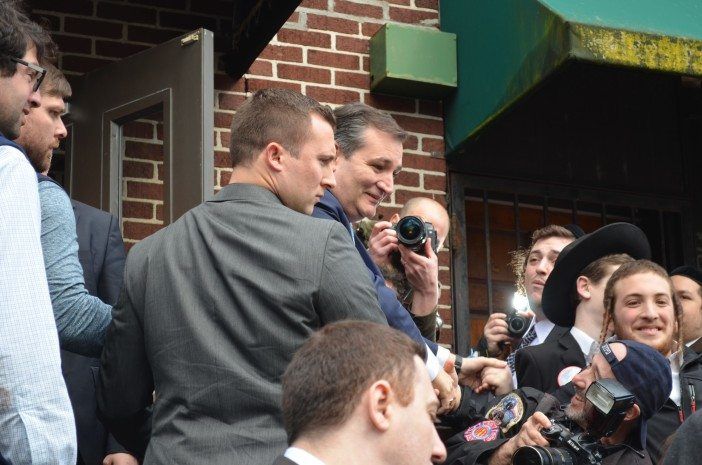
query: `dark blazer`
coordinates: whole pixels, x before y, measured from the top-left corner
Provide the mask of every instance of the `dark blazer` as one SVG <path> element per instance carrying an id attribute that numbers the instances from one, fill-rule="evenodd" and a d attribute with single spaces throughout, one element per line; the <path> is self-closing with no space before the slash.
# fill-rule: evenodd
<path id="1" fill-rule="evenodd" d="M 105 303 L 113 304 L 117 301 L 122 284 L 126 255 L 117 217 L 77 201 L 72 201 L 76 222 L 77 237 L 79 246 L 79 260 L 82 265 L 86 288 L 91 295 L 99 297 Z M 97 418 L 95 388 L 92 370 L 99 368 L 99 360 L 82 356 L 66 351 L 61 351 L 62 369 L 73 408 L 76 421 L 79 454 L 85 465 L 100 465 L 107 454 L 124 451 Z"/>
<path id="2" fill-rule="evenodd" d="M 280 456 L 274 461 L 272 465 L 298 465 L 297 463 L 283 456 Z"/>
<path id="3" fill-rule="evenodd" d="M 342 224 L 352 237 L 357 251 L 368 269 L 377 293 L 378 302 L 390 326 L 403 332 L 416 341 L 427 345 L 435 355 L 439 346 L 433 341 L 423 338 L 409 311 L 405 309 L 399 301 L 395 292 L 386 286 L 384 278 L 381 271 L 373 261 L 364 246 L 363 241 L 356 237 L 350 222 L 341 205 L 331 192 L 326 190 L 323 198 L 314 206 L 313 217 L 332 220 Z"/>
<path id="4" fill-rule="evenodd" d="M 534 346 L 526 347 L 518 351 L 515 356 L 515 364 L 518 386 L 535 388 L 543 392 L 552 392 L 559 387 L 557 380 L 558 375 L 565 367 L 572 366 L 585 367 L 585 359 L 577 342 L 568 329 L 556 325 L 551 332 L 544 343 Z"/>
<path id="5" fill-rule="evenodd" d="M 316 330 L 329 323 L 345 319 L 368 320 L 387 325 L 365 267 L 348 240 L 348 232 L 338 224 L 298 213 L 284 206 L 273 192 L 255 185 L 232 184 L 225 187 L 212 199 L 190 210 L 178 220 L 134 246 L 127 259 L 124 290 L 113 310 L 113 319 L 106 336 L 98 385 L 98 409 L 111 432 L 128 450 L 144 456 L 144 465 L 168 464 L 257 465 L 272 463 L 288 446 L 281 413 L 281 376 L 296 351 Z M 146 410 L 153 400 L 153 416 Z"/>

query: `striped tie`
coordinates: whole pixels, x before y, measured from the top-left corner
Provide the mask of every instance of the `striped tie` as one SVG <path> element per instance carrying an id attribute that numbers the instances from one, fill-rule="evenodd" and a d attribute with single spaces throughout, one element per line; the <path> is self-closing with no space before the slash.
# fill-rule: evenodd
<path id="1" fill-rule="evenodd" d="M 507 358 L 507 362 L 509 366 L 512 373 L 515 373 L 515 355 L 517 351 L 521 349 L 530 345 L 532 341 L 536 338 L 536 334 L 534 326 L 532 326 L 525 336 L 522 339 L 519 345 L 516 350 L 512 351 Z"/>

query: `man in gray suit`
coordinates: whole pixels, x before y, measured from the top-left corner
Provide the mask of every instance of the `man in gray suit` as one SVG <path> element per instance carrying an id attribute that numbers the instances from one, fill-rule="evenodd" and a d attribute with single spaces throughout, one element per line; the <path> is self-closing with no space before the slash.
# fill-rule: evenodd
<path id="1" fill-rule="evenodd" d="M 232 120 L 231 155 L 234 169 L 229 184 L 212 199 L 189 211 L 174 223 L 136 245 L 128 255 L 123 292 L 114 310 L 105 343 L 98 387 L 98 408 L 109 429 L 124 446 L 147 464 L 217 464 L 258 465 L 270 463 L 287 447 L 280 408 L 281 377 L 293 354 L 315 330 L 335 320 L 354 319 L 386 323 L 368 273 L 341 225 L 308 216 L 327 188 L 335 186 L 334 116 L 329 108 L 292 91 L 270 89 L 259 91 L 237 111 Z M 153 399 L 153 415 L 147 410 Z"/>

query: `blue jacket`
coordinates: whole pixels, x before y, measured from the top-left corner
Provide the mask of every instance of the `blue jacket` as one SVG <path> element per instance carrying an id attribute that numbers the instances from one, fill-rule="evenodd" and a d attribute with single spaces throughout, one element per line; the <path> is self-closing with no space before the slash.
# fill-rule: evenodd
<path id="1" fill-rule="evenodd" d="M 438 347 L 436 343 L 422 337 L 408 310 L 404 308 L 397 298 L 396 293 L 386 286 L 384 278 L 380 270 L 372 260 L 362 242 L 356 237 L 351 224 L 340 203 L 328 189 L 324 196 L 315 206 L 312 216 L 324 219 L 330 219 L 342 223 L 352 237 L 357 250 L 371 274 L 372 280 L 378 295 L 379 304 L 387 319 L 390 326 L 401 331 L 420 343 L 426 344 L 433 353 L 437 353 Z"/>

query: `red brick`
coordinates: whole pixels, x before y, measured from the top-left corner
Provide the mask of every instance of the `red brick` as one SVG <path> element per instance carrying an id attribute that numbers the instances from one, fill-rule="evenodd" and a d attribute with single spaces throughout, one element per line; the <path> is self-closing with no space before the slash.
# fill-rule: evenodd
<path id="1" fill-rule="evenodd" d="M 369 41 L 364 38 L 358 38 L 342 36 L 337 35 L 335 44 L 337 50 L 342 51 L 365 54 L 369 54 Z"/>
<path id="2" fill-rule="evenodd" d="M 31 7 L 34 10 L 45 10 L 53 12 L 77 14 L 78 15 L 86 15 L 91 16 L 93 12 L 93 0 L 75 0 L 67 1 L 45 0 L 32 0 Z"/>
<path id="3" fill-rule="evenodd" d="M 131 121 L 126 123 L 122 127 L 122 132 L 124 137 L 128 137 L 146 139 L 153 139 L 153 124 L 145 122 L 137 121 Z"/>
<path id="4" fill-rule="evenodd" d="M 163 160 L 163 146 L 159 144 L 133 141 L 125 141 L 125 156 L 130 158 L 159 161 Z"/>
<path id="5" fill-rule="evenodd" d="M 247 72 L 248 74 L 252 74 L 262 76 L 272 76 L 273 74 L 272 67 L 272 63 L 268 61 L 257 59 L 249 68 Z"/>
<path id="6" fill-rule="evenodd" d="M 302 49 L 298 47 L 275 45 L 268 45 L 259 56 L 259 58 L 281 61 L 296 62 L 302 62 Z"/>
<path id="7" fill-rule="evenodd" d="M 444 140 L 442 139 L 426 138 L 426 137 L 422 139 L 422 151 L 427 152 L 438 152 L 443 154 L 445 149 L 444 144 Z"/>
<path id="8" fill-rule="evenodd" d="M 370 71 L 370 65 L 369 56 L 362 56 L 362 70 L 368 72 Z"/>
<path id="9" fill-rule="evenodd" d="M 230 141 L 231 137 L 231 133 L 228 131 L 220 131 L 219 134 L 220 139 L 221 143 L 221 146 L 225 148 L 229 148 Z"/>
<path id="10" fill-rule="evenodd" d="M 395 7 L 391 6 L 389 10 L 389 15 L 391 20 L 396 21 L 413 24 L 419 24 L 423 21 L 430 20 L 434 20 L 438 19 L 438 11 L 426 11 L 407 8 Z"/>
<path id="11" fill-rule="evenodd" d="M 227 167 L 231 167 L 232 163 L 229 151 L 215 150 L 214 153 L 214 166 L 222 168 Z"/>
<path id="12" fill-rule="evenodd" d="M 120 58 L 122 58 L 133 55 L 150 47 L 147 46 L 136 44 L 112 41 L 96 40 L 95 49 L 97 55 Z"/>
<path id="13" fill-rule="evenodd" d="M 308 82 L 327 84 L 331 84 L 331 71 L 323 68 L 316 68 L 305 66 L 300 66 L 285 64 L 278 64 L 277 67 L 278 77 L 282 79 L 287 79 Z"/>
<path id="14" fill-rule="evenodd" d="M 287 20 L 287 22 L 292 23 L 298 23 L 300 19 L 300 17 L 299 12 L 295 11 Z"/>
<path id="15" fill-rule="evenodd" d="M 71 55 L 63 55 L 61 61 L 61 69 L 64 71 L 71 71 L 85 73 L 92 71 L 105 65 L 112 62 L 112 60 L 81 56 Z"/>
<path id="16" fill-rule="evenodd" d="M 446 192 L 446 176 L 428 175 L 430 174 L 423 174 L 424 184 L 424 188 L 427 190 L 436 190 Z"/>
<path id="17" fill-rule="evenodd" d="M 162 164 L 164 163 L 158 163 L 157 166 L 157 178 L 159 181 L 163 181 L 164 180 L 165 166 Z"/>
<path id="18" fill-rule="evenodd" d="M 318 29 L 324 31 L 331 31 L 355 35 L 359 33 L 359 22 L 330 16 L 308 14 L 307 21 L 308 28 L 313 29 Z"/>
<path id="19" fill-rule="evenodd" d="M 286 82 L 275 80 L 267 80 L 251 78 L 247 78 L 248 88 L 249 92 L 254 92 L 261 89 L 268 88 L 282 88 L 292 90 L 297 92 L 301 92 L 301 83 Z"/>
<path id="20" fill-rule="evenodd" d="M 223 187 L 227 185 L 228 184 L 231 177 L 232 172 L 228 170 L 223 170 L 221 171 L 220 172 L 219 185 Z"/>
<path id="21" fill-rule="evenodd" d="M 354 55 L 330 52 L 315 50 L 308 50 L 307 61 L 310 64 L 355 70 L 359 70 L 359 57 Z"/>
<path id="22" fill-rule="evenodd" d="M 134 181 L 127 181 L 127 197 L 139 199 L 162 200 L 164 199 L 164 194 L 163 184 L 146 183 Z"/>
<path id="23" fill-rule="evenodd" d="M 155 216 L 157 221 L 163 221 L 164 219 L 164 208 L 163 204 L 157 204 L 155 210 L 156 210 L 156 214 Z"/>
<path id="24" fill-rule="evenodd" d="M 403 144 L 404 149 L 409 150 L 417 150 L 418 148 L 418 139 L 417 137 L 413 135 L 409 135 Z"/>
<path id="25" fill-rule="evenodd" d="M 29 17 L 40 25 L 46 30 L 49 31 L 59 31 L 61 26 L 61 19 L 57 16 L 44 13 L 33 13 Z"/>
<path id="26" fill-rule="evenodd" d="M 365 4 L 361 4 L 345 0 L 335 0 L 334 5 L 334 11 L 356 16 L 369 17 L 381 19 L 383 18 L 383 10 L 380 6 L 376 6 Z"/>
<path id="27" fill-rule="evenodd" d="M 419 113 L 430 116 L 443 117 L 443 112 L 442 105 L 441 101 L 419 100 Z"/>
<path id="28" fill-rule="evenodd" d="M 418 8 L 423 8 L 427 9 L 438 10 L 438 0 L 415 0 L 415 6 Z"/>
<path id="29" fill-rule="evenodd" d="M 218 108 L 228 110 L 235 110 L 245 101 L 245 97 L 242 95 L 231 94 L 225 93 L 219 93 L 218 102 Z M 219 127 L 223 127 L 228 128 L 231 123 L 231 116 L 230 119 L 229 125 L 223 126 L 216 125 Z"/>
<path id="30" fill-rule="evenodd" d="M 303 0 L 301 4 L 300 3 L 300 7 L 305 8 L 324 10 L 328 10 L 328 0 Z"/>
<path id="31" fill-rule="evenodd" d="M 422 170 L 433 171 L 442 173 L 446 173 L 446 163 L 445 159 L 419 155 L 409 154 L 404 154 L 403 159 L 403 166 Z"/>
<path id="32" fill-rule="evenodd" d="M 97 17 L 114 20 L 118 20 L 131 23 L 156 24 L 156 10 L 152 8 L 146 8 L 138 6 L 99 2 L 97 8 Z"/>
<path id="33" fill-rule="evenodd" d="M 388 3 L 393 4 L 403 5 L 410 6 L 411 3 L 409 2 L 412 0 L 388 0 Z"/>
<path id="34" fill-rule="evenodd" d="M 136 161 L 126 160 L 123 163 L 123 177 L 131 178 L 152 179 L 154 174 L 154 166 L 152 163 L 140 162 Z"/>
<path id="35" fill-rule="evenodd" d="M 54 33 L 50 35 L 62 53 L 92 54 L 92 39 L 85 37 L 77 37 Z"/>
<path id="36" fill-rule="evenodd" d="M 125 240 L 124 244 L 125 248 L 125 251 L 127 254 L 128 255 L 131 249 L 137 243 L 133 242 L 129 242 L 130 239 L 125 237 L 124 240 Z"/>
<path id="37" fill-rule="evenodd" d="M 165 11 L 159 11 L 159 25 L 163 27 L 174 28 L 186 30 L 193 30 L 202 27 L 212 30 L 217 30 L 217 20 L 214 18 L 188 13 L 184 13 Z"/>
<path id="38" fill-rule="evenodd" d="M 148 27 L 129 25 L 127 29 L 127 36 L 128 40 L 155 44 L 161 44 L 175 37 L 182 35 L 184 31 L 167 29 L 159 29 Z"/>
<path id="39" fill-rule="evenodd" d="M 331 35 L 329 34 L 320 32 L 304 31 L 292 29 L 281 29 L 278 33 L 278 41 L 287 43 L 324 48 L 331 48 Z"/>
<path id="40" fill-rule="evenodd" d="M 415 187 L 419 187 L 419 173 L 406 171 L 401 171 L 399 175 L 395 179 L 395 185 L 398 186 Z"/>
<path id="41" fill-rule="evenodd" d="M 234 2 L 230 0 L 198 0 L 190 2 L 190 11 L 220 16 L 228 16 L 230 21 L 234 7 Z"/>
<path id="42" fill-rule="evenodd" d="M 352 87 L 368 90 L 370 85 L 370 79 L 369 74 L 365 73 L 356 73 L 340 71 L 337 70 L 334 72 L 335 76 L 335 85 L 339 86 Z"/>
<path id="43" fill-rule="evenodd" d="M 137 240 L 141 240 L 151 235 L 161 229 L 163 225 L 152 224 L 148 223 L 140 223 L 128 221 L 123 221 L 123 236 L 127 239 Z"/>
<path id="44" fill-rule="evenodd" d="M 108 38 L 119 39 L 123 37 L 124 24 L 120 23 L 97 20 L 83 18 L 65 17 L 64 20 L 64 31 L 70 33 L 74 33 Z"/>
<path id="45" fill-rule="evenodd" d="M 306 86 L 306 94 L 320 102 L 326 103 L 343 104 L 351 102 L 356 102 L 360 100 L 360 96 L 359 92 L 329 88 L 316 87 L 312 86 Z"/>
<path id="46" fill-rule="evenodd" d="M 400 126 L 407 131 L 438 136 L 443 136 L 443 121 L 418 117 L 402 115 L 396 115 L 395 118 Z"/>
<path id="47" fill-rule="evenodd" d="M 376 32 L 385 24 L 383 23 L 375 23 L 367 22 L 362 24 L 362 28 L 361 29 L 362 35 L 367 37 L 371 37 L 376 34 Z"/>
<path id="48" fill-rule="evenodd" d="M 415 113 L 416 104 L 414 99 L 369 93 L 365 97 L 365 103 L 376 108 L 387 111 L 396 112 Z"/>
<path id="49" fill-rule="evenodd" d="M 215 110 L 214 117 L 214 126 L 217 128 L 230 128 L 232 120 L 233 115 L 228 113 L 216 112 Z"/>
<path id="50" fill-rule="evenodd" d="M 156 126 L 156 139 L 160 141 L 164 141 L 163 126 L 162 122 L 159 122 Z"/>
<path id="51" fill-rule="evenodd" d="M 214 78 L 214 88 L 217 90 L 237 92 L 245 92 L 244 79 L 240 79 L 235 81 L 227 75 L 222 73 L 215 73 Z"/>
<path id="52" fill-rule="evenodd" d="M 122 201 L 122 217 L 127 218 L 152 219 L 154 215 L 154 205 L 150 203 L 141 202 L 135 201 Z"/>

